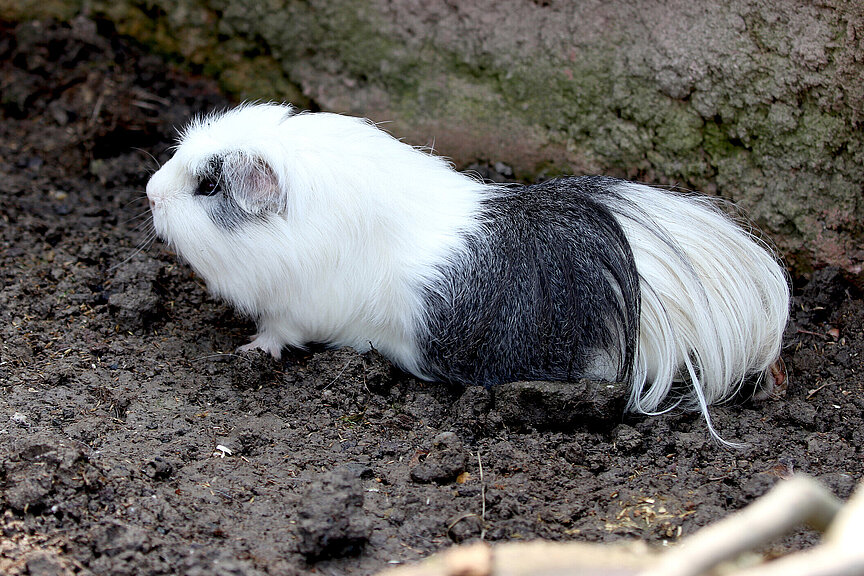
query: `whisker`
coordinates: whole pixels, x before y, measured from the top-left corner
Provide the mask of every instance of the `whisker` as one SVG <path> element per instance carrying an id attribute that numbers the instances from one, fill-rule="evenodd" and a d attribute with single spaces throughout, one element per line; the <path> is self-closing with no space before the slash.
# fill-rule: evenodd
<path id="1" fill-rule="evenodd" d="M 162 166 L 158 159 L 150 152 L 140 148 L 134 147 L 132 149 L 142 153 L 149 157 L 153 162 L 156 166 L 156 169 L 154 170 L 149 169 L 151 174 L 161 168 Z"/>
<path id="2" fill-rule="evenodd" d="M 125 210 L 134 204 L 138 203 L 142 201 L 146 201 L 146 195 L 142 195 L 131 199 L 123 205 L 122 209 Z M 134 190 L 135 193 L 140 193 L 140 190 Z"/>
<path id="3" fill-rule="evenodd" d="M 157 237 L 157 233 L 155 228 L 151 228 L 146 234 L 142 242 L 139 243 L 136 249 L 131 252 L 128 256 L 121 261 L 109 267 L 107 272 L 112 272 L 124 265 L 140 254 L 150 249 Z M 148 220 L 148 222 L 153 222 Z"/>
<path id="4" fill-rule="evenodd" d="M 122 221 L 121 220 L 121 224 L 125 225 L 131 222 L 142 218 L 150 215 L 150 210 L 148 209 L 140 212 Z M 140 223 L 135 228 L 137 229 Z"/>

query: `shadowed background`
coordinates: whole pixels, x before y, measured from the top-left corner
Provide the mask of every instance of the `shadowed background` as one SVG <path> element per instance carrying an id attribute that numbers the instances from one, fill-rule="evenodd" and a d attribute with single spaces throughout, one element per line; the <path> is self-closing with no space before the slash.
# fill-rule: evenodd
<path id="1" fill-rule="evenodd" d="M 506 162 L 522 180 L 562 173 L 604 173 L 700 190 L 736 201 L 776 243 L 797 275 L 827 264 L 839 266 L 860 285 L 864 279 L 864 149 L 861 132 L 864 111 L 864 4 L 852 1 L 811 2 L 752 0 L 682 2 L 473 0 L 434 2 L 411 0 L 323 1 L 183 0 L 59 2 L 0 0 L 0 15 L 10 19 L 50 16 L 67 20 L 84 11 L 91 17 L 110 20 L 123 33 L 218 81 L 235 98 L 289 101 L 301 106 L 369 117 L 412 144 L 431 146 L 463 167 L 479 158 Z"/>

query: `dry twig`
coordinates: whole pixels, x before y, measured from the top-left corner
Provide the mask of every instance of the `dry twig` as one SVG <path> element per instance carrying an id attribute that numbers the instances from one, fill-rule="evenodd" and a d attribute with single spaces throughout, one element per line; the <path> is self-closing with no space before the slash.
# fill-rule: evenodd
<path id="1" fill-rule="evenodd" d="M 543 542 L 502 544 L 494 547 L 481 543 L 455 548 L 438 554 L 418 565 L 401 567 L 387 572 L 386 576 L 520 576 L 554 574 L 558 576 L 578 575 L 655 576 L 708 576 L 721 563 L 733 561 L 744 553 L 766 544 L 805 523 L 821 531 L 827 530 L 824 543 L 810 550 L 732 572 L 723 571 L 729 576 L 864 576 L 864 547 L 860 544 L 864 529 L 864 483 L 844 507 L 827 489 L 808 477 L 796 476 L 778 484 L 773 490 L 743 510 L 701 530 L 664 554 L 651 553 L 646 546 L 636 543 L 608 546 L 579 543 L 560 544 Z"/>

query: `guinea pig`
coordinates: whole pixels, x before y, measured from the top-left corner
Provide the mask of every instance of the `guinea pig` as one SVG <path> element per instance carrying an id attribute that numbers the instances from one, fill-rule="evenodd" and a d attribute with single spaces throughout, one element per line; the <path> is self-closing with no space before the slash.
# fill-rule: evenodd
<path id="1" fill-rule="evenodd" d="M 181 134 L 175 154 L 150 179 L 146 188 L 156 232 L 204 279 L 211 291 L 257 321 L 258 334 L 241 351 L 261 349 L 278 359 L 283 348 L 318 343 L 379 351 L 403 369 L 423 379 L 489 386 L 508 381 L 598 379 L 629 384 L 629 410 L 651 414 L 680 404 L 701 411 L 714 434 L 707 406 L 733 396 L 749 374 L 762 375 L 777 361 L 790 305 L 786 273 L 768 248 L 720 210 L 712 200 L 607 177 L 565 177 L 525 186 L 489 184 L 455 170 L 444 159 L 403 143 L 366 120 L 329 113 L 298 113 L 288 105 L 249 104 L 193 120 Z M 670 393 L 676 380 L 686 383 L 686 396 Z"/>

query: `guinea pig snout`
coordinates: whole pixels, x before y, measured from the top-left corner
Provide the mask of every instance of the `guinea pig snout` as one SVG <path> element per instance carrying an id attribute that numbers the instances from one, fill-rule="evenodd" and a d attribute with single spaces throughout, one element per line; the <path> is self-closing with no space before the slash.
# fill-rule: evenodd
<path id="1" fill-rule="evenodd" d="M 158 184 L 157 180 L 158 172 L 148 183 L 146 187 L 146 193 L 150 209 L 153 210 L 164 201 L 165 195 L 163 190 Z"/>
<path id="2" fill-rule="evenodd" d="M 178 174 L 176 166 L 170 160 L 151 176 L 146 186 L 146 195 L 148 199 L 150 210 L 161 209 L 171 197 L 177 195 L 178 191 L 182 189 L 182 184 L 177 183 L 182 181 Z"/>
<path id="3" fill-rule="evenodd" d="M 151 186 L 148 185 L 146 191 L 149 207 L 151 210 L 155 210 L 159 202 L 160 204 L 161 199 L 153 190 Z"/>

